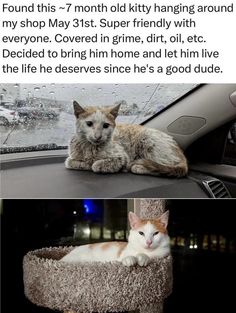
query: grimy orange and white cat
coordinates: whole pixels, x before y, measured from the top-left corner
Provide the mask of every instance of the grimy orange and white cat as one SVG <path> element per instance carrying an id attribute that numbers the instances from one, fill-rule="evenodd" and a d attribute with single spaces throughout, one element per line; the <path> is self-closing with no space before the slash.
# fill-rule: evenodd
<path id="1" fill-rule="evenodd" d="M 161 258 L 170 254 L 170 241 L 167 230 L 169 211 L 166 211 L 162 216 L 156 219 L 142 219 L 132 212 L 129 213 L 129 219 L 131 228 L 128 240 L 128 242 L 111 242 L 99 243 L 84 245 L 75 248 L 60 260 L 67 263 L 93 262 L 98 261 L 102 262 L 115 261 L 120 261 L 126 266 L 132 266 L 136 264 L 140 266 L 147 266 L 152 258 Z"/>
<path id="2" fill-rule="evenodd" d="M 74 111 L 76 118 L 76 133 L 71 140 L 69 146 L 69 155 L 65 162 L 65 166 L 69 169 L 86 170 L 91 170 L 98 173 L 113 173 L 121 171 L 130 171 L 136 174 L 162 175 L 180 177 L 185 176 L 188 171 L 187 161 L 182 151 L 174 139 L 164 132 L 139 125 L 132 125 L 126 124 L 116 125 L 115 119 L 117 117 L 120 105 L 110 108 L 89 107 L 83 108 L 74 100 Z"/>

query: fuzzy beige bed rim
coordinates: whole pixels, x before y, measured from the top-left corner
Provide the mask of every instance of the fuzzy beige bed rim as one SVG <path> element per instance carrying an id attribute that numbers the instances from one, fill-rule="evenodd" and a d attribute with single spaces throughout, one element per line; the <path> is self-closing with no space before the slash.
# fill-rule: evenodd
<path id="1" fill-rule="evenodd" d="M 25 293 L 26 297 L 32 302 L 37 305 L 65 312 L 70 311 L 77 313 L 108 312 L 117 312 L 139 310 L 143 313 L 154 312 L 161 312 L 164 299 L 172 292 L 172 260 L 171 256 L 160 259 L 153 260 L 147 267 L 133 266 L 135 267 L 125 267 L 119 262 L 111 262 L 103 263 L 99 262 L 79 264 L 69 264 L 59 261 L 63 256 L 73 249 L 73 247 L 54 247 L 52 248 L 45 248 L 28 252 L 25 256 L 23 262 L 23 274 Z M 138 203 L 139 211 L 141 206 L 142 216 L 145 215 L 143 209 L 146 210 L 147 215 L 154 213 L 159 215 L 163 210 L 164 205 L 160 206 L 157 202 L 149 202 L 157 200 L 146 200 L 146 203 Z"/>

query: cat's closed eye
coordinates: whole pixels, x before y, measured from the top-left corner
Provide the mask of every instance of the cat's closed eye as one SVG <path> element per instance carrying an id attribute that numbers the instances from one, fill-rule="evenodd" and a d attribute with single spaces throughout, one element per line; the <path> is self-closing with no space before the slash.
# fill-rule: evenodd
<path id="1" fill-rule="evenodd" d="M 111 125 L 108 123 L 104 123 L 103 126 L 103 128 L 107 128 Z"/>
<path id="2" fill-rule="evenodd" d="M 86 121 L 86 123 L 88 127 L 92 127 L 93 126 L 93 122 L 91 121 Z"/>
<path id="3" fill-rule="evenodd" d="M 153 236 L 157 235 L 159 232 L 158 231 L 154 233 L 153 232 Z"/>
<path id="4" fill-rule="evenodd" d="M 144 236 L 144 232 L 140 231 L 139 230 L 139 234 L 143 236 Z"/>

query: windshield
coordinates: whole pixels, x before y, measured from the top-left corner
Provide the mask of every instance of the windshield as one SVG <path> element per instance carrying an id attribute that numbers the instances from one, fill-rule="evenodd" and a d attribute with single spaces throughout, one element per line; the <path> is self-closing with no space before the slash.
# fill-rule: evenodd
<path id="1" fill-rule="evenodd" d="M 3 153 L 20 151 L 53 149 L 66 147 L 75 130 L 75 118 L 73 112 L 72 100 L 75 100 L 85 107 L 89 105 L 102 106 L 109 106 L 121 103 L 121 107 L 117 121 L 120 123 L 133 123 L 138 124 L 145 121 L 171 104 L 176 100 L 197 86 L 194 84 L 86 84 L 55 84 L 0 84 L 0 124 L 1 144 Z"/>

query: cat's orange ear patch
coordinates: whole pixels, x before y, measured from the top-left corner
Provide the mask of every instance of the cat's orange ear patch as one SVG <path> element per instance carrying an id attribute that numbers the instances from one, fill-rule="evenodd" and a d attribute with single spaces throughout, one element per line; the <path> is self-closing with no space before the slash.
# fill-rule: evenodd
<path id="1" fill-rule="evenodd" d="M 118 115 L 120 107 L 121 104 L 116 105 L 115 107 L 111 108 L 111 109 L 109 113 L 116 119 L 116 118 Z"/>
<path id="2" fill-rule="evenodd" d="M 131 212 L 129 212 L 129 219 L 130 225 L 132 229 L 135 229 L 141 225 L 141 220 L 135 213 Z"/>
<path id="3" fill-rule="evenodd" d="M 158 230 L 162 233 L 167 233 L 167 229 L 169 216 L 169 211 L 166 211 L 165 213 L 161 215 L 162 216 L 156 219 L 150 220 L 151 223 L 155 225 Z"/>
<path id="4" fill-rule="evenodd" d="M 158 220 L 166 229 L 168 225 L 169 215 L 169 210 L 167 211 L 163 214 L 161 216 Z"/>
<path id="5" fill-rule="evenodd" d="M 84 113 L 85 111 L 86 110 L 82 108 L 78 102 L 74 101 L 73 100 L 74 112 L 75 116 L 78 118 L 80 114 Z"/>

